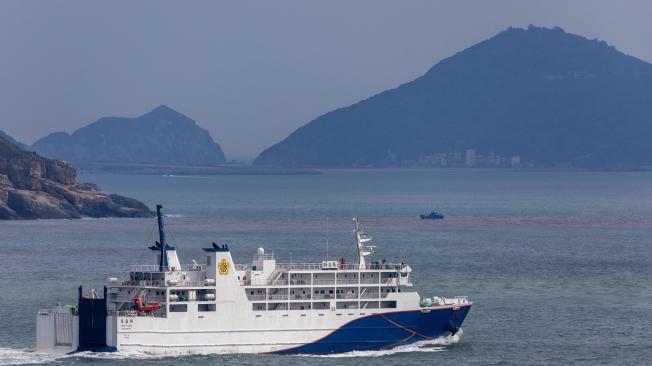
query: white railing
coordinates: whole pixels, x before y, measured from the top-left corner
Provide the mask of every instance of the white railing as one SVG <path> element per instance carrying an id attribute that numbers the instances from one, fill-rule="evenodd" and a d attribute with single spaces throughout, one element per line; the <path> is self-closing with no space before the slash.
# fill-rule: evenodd
<path id="1" fill-rule="evenodd" d="M 386 262 L 388 263 L 372 263 L 368 265 L 367 266 L 367 270 L 398 270 L 402 269 L 407 265 L 404 263 L 392 263 Z"/>
<path id="2" fill-rule="evenodd" d="M 310 300 L 311 298 L 311 296 L 310 295 L 296 294 L 294 295 L 290 295 L 290 300 Z"/>
<path id="3" fill-rule="evenodd" d="M 288 270 L 322 270 L 323 268 L 322 263 L 277 263 L 277 268 Z M 399 270 L 407 266 L 403 263 L 372 263 L 366 265 L 366 270 Z M 359 270 L 359 266 L 357 263 L 345 264 L 338 263 L 338 270 Z"/>
<path id="4" fill-rule="evenodd" d="M 133 265 L 129 267 L 131 272 L 153 272 L 160 273 L 160 265 Z M 181 264 L 180 268 L 174 268 L 174 271 L 199 271 L 203 270 L 203 266 L 199 264 L 193 264 Z M 172 269 L 168 268 L 166 269 L 169 271 Z"/>
<path id="5" fill-rule="evenodd" d="M 337 280 L 337 284 L 357 284 L 359 283 L 358 279 L 342 279 L 338 278 Z"/>
<path id="6" fill-rule="evenodd" d="M 278 262 L 277 267 L 278 268 L 286 270 L 321 270 L 322 268 L 322 264 L 320 263 L 279 263 Z"/>
<path id="7" fill-rule="evenodd" d="M 270 254 L 258 254 L 254 255 L 253 260 L 273 260 L 274 258 L 274 254 L 272 253 Z"/>
<path id="8" fill-rule="evenodd" d="M 361 278 L 360 283 L 363 284 L 378 284 L 380 283 L 379 278 Z"/>
<path id="9" fill-rule="evenodd" d="M 291 285 L 310 285 L 310 282 L 312 282 L 308 279 L 291 279 L 290 282 Z"/>
<path id="10" fill-rule="evenodd" d="M 460 305 L 464 304 L 468 304 L 470 301 L 468 296 L 455 296 L 454 299 L 456 303 L 456 304 Z"/>
<path id="11" fill-rule="evenodd" d="M 59 313 L 67 311 L 71 313 L 76 314 L 76 308 L 70 308 L 65 310 L 60 308 L 58 309 L 39 309 L 38 311 L 38 315 L 50 315 Z"/>
<path id="12" fill-rule="evenodd" d="M 253 301 L 264 301 L 266 300 L 266 296 L 264 295 L 248 295 L 248 300 Z"/>
<path id="13" fill-rule="evenodd" d="M 131 310 L 126 310 L 128 311 L 107 311 L 108 315 L 112 316 L 129 317 L 153 317 L 162 318 L 167 317 L 165 313 L 143 312 L 139 313 L 135 311 Z"/>
<path id="14" fill-rule="evenodd" d="M 157 288 L 166 287 L 206 287 L 207 285 L 202 281 L 175 280 L 170 280 L 166 281 L 158 280 L 154 281 L 150 280 L 136 280 L 124 279 L 116 282 L 111 282 L 110 285 L 120 284 L 121 286 L 142 287 L 159 287 Z"/>
<path id="15" fill-rule="evenodd" d="M 286 294 L 284 295 L 270 295 L 268 296 L 268 300 L 288 300 L 288 295 Z"/>
<path id="16" fill-rule="evenodd" d="M 315 285 L 335 285 L 335 280 L 333 279 L 317 279 L 312 283 Z"/>
<path id="17" fill-rule="evenodd" d="M 166 287 L 165 281 L 140 280 L 134 280 L 124 279 L 118 282 L 123 286 L 144 287 Z"/>
<path id="18" fill-rule="evenodd" d="M 175 283 L 173 282 L 168 281 L 168 286 L 175 287 L 211 287 L 208 285 L 206 285 L 204 281 L 191 281 L 183 280 Z"/>
<path id="19" fill-rule="evenodd" d="M 268 285 L 277 286 L 284 286 L 288 285 L 288 280 L 286 279 L 281 279 L 279 280 L 274 280 L 269 282 Z"/>

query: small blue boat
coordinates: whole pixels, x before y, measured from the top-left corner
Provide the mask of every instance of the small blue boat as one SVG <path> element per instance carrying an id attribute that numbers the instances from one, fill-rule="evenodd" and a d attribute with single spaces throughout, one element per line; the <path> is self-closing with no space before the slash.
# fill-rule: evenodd
<path id="1" fill-rule="evenodd" d="M 420 218 L 425 220 L 426 219 L 434 220 L 435 219 L 443 219 L 444 217 L 444 215 L 436 211 L 431 211 L 430 213 L 426 215 L 422 214 L 421 213 Z"/>

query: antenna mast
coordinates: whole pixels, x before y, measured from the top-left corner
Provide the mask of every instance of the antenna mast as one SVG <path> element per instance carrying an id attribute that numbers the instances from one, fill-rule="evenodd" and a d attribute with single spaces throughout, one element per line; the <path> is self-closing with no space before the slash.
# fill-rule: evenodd
<path id="1" fill-rule="evenodd" d="M 329 222 L 327 217 L 327 225 L 326 248 L 326 260 L 328 260 L 329 256 Z"/>
<path id="2" fill-rule="evenodd" d="M 355 227 L 353 231 L 357 246 L 358 254 L 358 261 L 359 269 L 363 270 L 366 269 L 366 264 L 365 257 L 370 255 L 373 253 L 375 246 L 368 246 L 364 244 L 372 241 L 371 237 L 364 233 L 359 224 L 359 220 L 356 216 L 353 220 L 355 223 Z"/>
<path id="3" fill-rule="evenodd" d="M 161 211 L 163 206 L 159 204 L 156 207 L 157 213 L 158 225 L 160 245 L 160 264 L 159 262 L 160 271 L 163 272 L 165 271 L 167 263 L 166 258 L 166 253 L 167 245 L 165 237 L 164 226 Z"/>

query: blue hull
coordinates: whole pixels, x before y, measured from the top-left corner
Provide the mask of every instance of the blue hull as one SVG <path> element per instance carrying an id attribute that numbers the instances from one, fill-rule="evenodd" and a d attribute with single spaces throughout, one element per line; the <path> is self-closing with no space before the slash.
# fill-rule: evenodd
<path id="1" fill-rule="evenodd" d="M 431 215 L 420 215 L 420 218 L 424 220 L 430 219 L 431 220 L 443 219 L 445 217 L 442 215 L 433 216 Z"/>
<path id="2" fill-rule="evenodd" d="M 316 354 L 339 353 L 361 350 L 373 350 L 386 349 L 419 341 L 435 339 L 442 336 L 456 333 L 460 328 L 471 306 L 467 305 L 461 307 L 457 310 L 449 309 L 433 310 L 427 313 L 419 311 L 403 311 L 372 315 L 353 320 L 324 337 L 314 342 L 296 347 L 272 352 L 276 354 Z"/>

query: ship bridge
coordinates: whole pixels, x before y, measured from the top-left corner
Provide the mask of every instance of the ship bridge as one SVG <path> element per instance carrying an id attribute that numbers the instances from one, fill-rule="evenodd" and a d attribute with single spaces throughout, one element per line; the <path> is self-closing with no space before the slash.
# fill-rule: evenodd
<path id="1" fill-rule="evenodd" d="M 411 267 L 404 263 L 388 263 L 384 261 L 373 261 L 368 264 L 365 258 L 373 253 L 375 247 L 370 245 L 371 237 L 363 232 L 356 217 L 354 231 L 358 252 L 358 263 L 348 264 L 343 258 L 339 261 L 327 260 L 317 263 L 277 263 L 273 254 L 266 254 L 263 248 L 259 248 L 250 267 L 240 264 L 237 274 L 240 285 L 244 287 L 247 298 L 254 311 L 284 310 L 363 309 L 397 308 L 397 295 L 403 288 L 413 286 L 410 277 Z"/>

